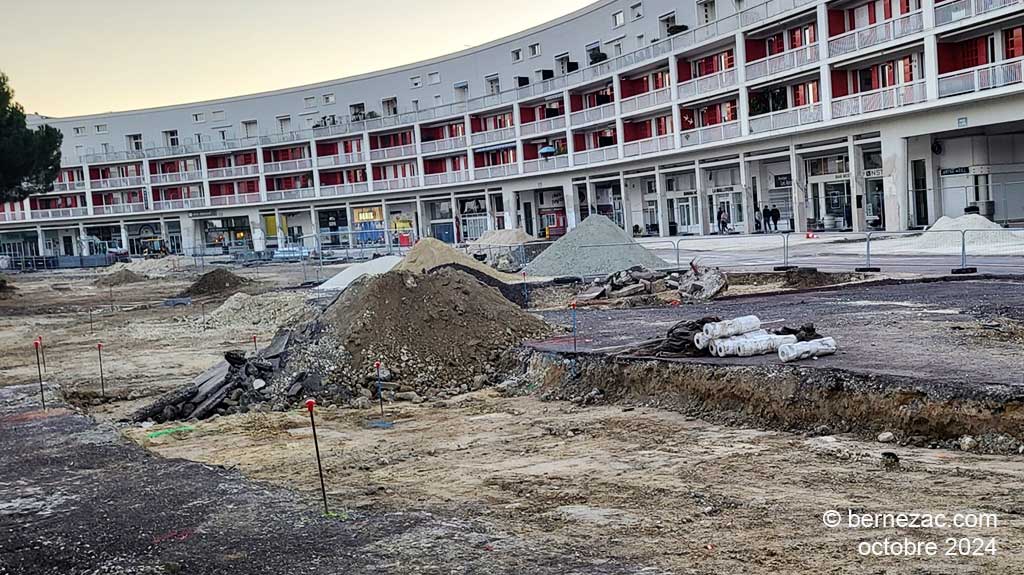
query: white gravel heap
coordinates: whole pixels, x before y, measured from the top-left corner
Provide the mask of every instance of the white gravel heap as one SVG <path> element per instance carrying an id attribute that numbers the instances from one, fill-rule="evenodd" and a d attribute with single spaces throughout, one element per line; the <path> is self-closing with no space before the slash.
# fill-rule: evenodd
<path id="1" fill-rule="evenodd" d="M 595 214 L 590 216 L 544 251 L 525 268 L 526 274 L 534 276 L 551 277 L 574 276 L 579 277 L 602 276 L 631 268 L 638 265 L 652 270 L 669 268 L 670 264 L 636 242 L 621 228 L 605 216 Z"/>
<path id="2" fill-rule="evenodd" d="M 1024 232 L 1005 229 L 985 217 L 975 214 L 967 214 L 954 218 L 943 216 L 930 227 L 919 235 L 906 239 L 896 238 L 872 242 L 872 252 L 877 254 L 900 253 L 914 253 L 955 255 L 960 253 L 962 241 L 966 239 L 967 255 L 1024 255 Z"/>
<path id="3" fill-rule="evenodd" d="M 222 303 L 216 310 L 207 315 L 207 328 L 239 328 L 252 327 L 273 329 L 297 321 L 306 310 L 304 294 L 297 292 L 270 292 L 254 296 L 243 293 L 236 293 Z"/>

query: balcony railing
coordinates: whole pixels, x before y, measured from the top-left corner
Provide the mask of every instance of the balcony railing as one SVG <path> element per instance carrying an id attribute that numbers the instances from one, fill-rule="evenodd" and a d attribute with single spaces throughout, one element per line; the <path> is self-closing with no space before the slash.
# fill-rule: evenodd
<path id="1" fill-rule="evenodd" d="M 429 141 L 422 141 L 420 145 L 422 153 L 426 154 L 447 151 L 466 147 L 466 138 L 463 136 Z"/>
<path id="2" fill-rule="evenodd" d="M 328 167 L 348 165 L 363 163 L 364 161 L 364 157 L 362 152 L 353 152 L 327 156 L 319 156 L 317 159 L 317 166 L 323 168 Z"/>
<path id="3" fill-rule="evenodd" d="M 22 221 L 26 219 L 26 212 L 22 211 L 16 212 L 0 212 L 0 222 L 5 222 Z"/>
<path id="4" fill-rule="evenodd" d="M 138 202 L 136 203 L 126 203 L 105 205 L 101 204 L 97 204 L 93 206 L 93 213 L 96 215 L 102 215 L 121 214 L 145 212 L 148 208 L 144 202 Z"/>
<path id="5" fill-rule="evenodd" d="M 129 150 L 127 151 L 119 151 L 94 154 L 96 153 L 87 154 L 83 157 L 86 163 L 91 164 L 109 162 L 117 162 L 130 161 L 143 159 L 147 156 L 144 150 Z"/>
<path id="6" fill-rule="evenodd" d="M 523 173 L 531 173 L 540 172 L 558 169 L 568 168 L 570 164 L 569 155 L 563 154 L 545 158 L 527 160 L 523 162 Z"/>
<path id="7" fill-rule="evenodd" d="M 259 138 L 255 137 L 249 137 L 247 138 L 233 139 L 207 142 L 203 142 L 200 146 L 204 152 L 211 152 L 231 150 L 246 148 L 254 148 L 259 145 Z"/>
<path id="8" fill-rule="evenodd" d="M 952 0 L 944 2 L 937 3 L 934 8 L 935 25 L 939 26 L 979 15 L 1013 5 L 1020 4 L 1023 0 Z"/>
<path id="9" fill-rule="evenodd" d="M 479 145 L 514 139 L 516 130 L 512 127 L 507 127 L 471 134 L 471 141 L 473 145 Z"/>
<path id="10" fill-rule="evenodd" d="M 113 189 L 120 188 L 137 187 L 145 185 L 145 178 L 141 176 L 132 176 L 128 177 L 121 177 L 93 180 L 90 181 L 90 187 L 93 189 Z"/>
<path id="11" fill-rule="evenodd" d="M 742 26 L 750 26 L 763 22 L 769 18 L 793 9 L 813 4 L 816 0 L 768 0 L 770 1 L 745 9 L 740 12 L 740 20 Z"/>
<path id="12" fill-rule="evenodd" d="M 518 100 L 545 94 L 558 90 L 564 89 L 566 85 L 566 76 L 559 76 L 517 88 L 516 91 Z"/>
<path id="13" fill-rule="evenodd" d="M 648 92 L 641 94 L 622 100 L 620 104 L 621 110 L 623 114 L 629 113 L 653 107 L 667 104 L 671 102 L 671 92 L 670 88 L 663 88 L 658 90 Z"/>
<path id="14" fill-rule="evenodd" d="M 593 164 L 618 159 L 618 146 L 611 146 L 578 152 L 574 153 L 573 158 L 573 162 L 576 166 Z"/>
<path id="15" fill-rule="evenodd" d="M 566 125 L 566 117 L 563 115 L 527 123 L 521 124 L 520 131 L 523 136 L 528 136 L 536 134 L 541 134 L 557 130 L 563 130 Z"/>
<path id="16" fill-rule="evenodd" d="M 311 187 L 300 188 L 269 191 L 266 192 L 267 201 L 280 201 L 289 200 L 308 199 L 316 197 L 316 190 Z"/>
<path id="17" fill-rule="evenodd" d="M 312 129 L 305 130 L 291 131 L 274 134 L 263 135 L 259 138 L 262 145 L 271 145 L 307 141 L 314 137 L 314 133 Z"/>
<path id="18" fill-rule="evenodd" d="M 711 143 L 739 137 L 741 132 L 738 120 L 731 122 L 689 130 L 681 133 L 681 146 L 686 147 L 701 144 Z"/>
<path id="19" fill-rule="evenodd" d="M 45 219 L 68 218 L 79 217 L 88 215 L 88 208 L 84 207 L 79 207 L 75 208 L 67 208 L 53 209 L 35 210 L 31 211 L 33 219 Z"/>
<path id="20" fill-rule="evenodd" d="M 503 164 L 478 168 L 474 170 L 474 175 L 475 179 L 487 179 L 519 174 L 518 173 L 518 165 L 514 163 L 507 164 Z"/>
<path id="21" fill-rule="evenodd" d="M 247 194 L 239 194 L 212 196 L 210 198 L 210 206 L 220 206 L 241 205 L 258 203 L 262 201 L 259 193 L 249 193 Z"/>
<path id="22" fill-rule="evenodd" d="M 923 80 L 914 83 L 884 88 L 833 100 L 832 105 L 832 117 L 836 119 L 904 106 L 925 101 L 927 97 L 925 84 Z"/>
<path id="23" fill-rule="evenodd" d="M 264 172 L 265 174 L 307 170 L 312 168 L 312 161 L 308 158 L 289 160 L 276 162 L 264 163 Z"/>
<path id="24" fill-rule="evenodd" d="M 938 79 L 938 94 L 939 98 L 980 91 L 1022 83 L 1022 58 L 1015 59 L 986 65 L 942 75 Z"/>
<path id="25" fill-rule="evenodd" d="M 571 113 L 570 118 L 570 123 L 574 126 L 615 117 L 615 104 L 613 102 Z"/>
<path id="26" fill-rule="evenodd" d="M 713 74 L 696 78 L 678 83 L 679 98 L 684 100 L 688 98 L 703 97 L 712 92 L 729 88 L 735 86 L 737 82 L 737 76 L 735 68 L 731 68 Z"/>
<path id="27" fill-rule="evenodd" d="M 424 185 L 429 186 L 434 185 L 451 184 L 465 182 L 469 180 L 469 174 L 468 170 L 464 170 L 460 171 L 456 171 L 432 174 L 425 174 L 423 177 L 424 181 Z"/>
<path id="28" fill-rule="evenodd" d="M 355 182 L 357 183 L 342 184 L 325 186 L 321 186 L 320 191 L 321 197 L 332 197 L 365 193 L 368 191 L 368 182 Z"/>
<path id="29" fill-rule="evenodd" d="M 453 103 L 431 108 L 418 111 L 417 114 L 419 121 L 426 121 L 466 114 L 467 106 L 465 102 L 456 102 Z"/>
<path id="30" fill-rule="evenodd" d="M 372 189 L 375 191 L 383 191 L 399 189 L 413 188 L 419 186 L 419 178 L 414 176 L 410 177 L 381 180 L 374 180 L 372 183 Z"/>
<path id="31" fill-rule="evenodd" d="M 370 158 L 372 161 L 417 155 L 415 154 L 417 153 L 415 144 L 406 144 L 408 145 L 403 145 L 374 149 L 370 150 Z"/>
<path id="32" fill-rule="evenodd" d="M 402 112 L 404 113 L 391 114 L 365 120 L 366 128 L 370 130 L 374 129 L 392 127 L 407 124 L 414 124 L 417 120 L 417 112 Z"/>
<path id="33" fill-rule="evenodd" d="M 55 182 L 53 191 L 60 192 L 84 190 L 86 186 L 85 180 L 78 180 L 80 181 L 64 182 Z"/>
<path id="34" fill-rule="evenodd" d="M 472 99 L 467 102 L 467 110 L 472 111 L 482 109 L 502 104 L 511 103 L 517 99 L 517 91 L 513 89 Z"/>
<path id="35" fill-rule="evenodd" d="M 202 145 L 194 143 L 188 143 L 179 145 L 152 148 L 148 148 L 144 151 L 146 158 L 166 157 L 184 155 L 192 155 L 197 154 L 203 151 Z"/>
<path id="36" fill-rule="evenodd" d="M 747 80 L 756 80 L 767 76 L 771 76 L 805 66 L 819 61 L 818 44 L 811 44 L 782 52 L 747 64 L 745 70 Z"/>
<path id="37" fill-rule="evenodd" d="M 154 210 L 162 211 L 163 210 L 176 210 L 206 207 L 206 200 L 202 197 L 194 197 L 190 198 L 170 200 L 154 201 L 153 206 Z"/>
<path id="38" fill-rule="evenodd" d="M 169 184 L 186 182 L 191 181 L 201 181 L 203 178 L 201 171 L 184 171 L 180 172 L 174 172 L 150 174 L 150 183 L 155 185 L 160 184 Z"/>
<path id="39" fill-rule="evenodd" d="M 919 32 L 923 31 L 923 17 L 922 10 L 914 12 L 861 29 L 851 31 L 829 40 L 829 55 L 833 57 L 855 52 Z"/>
<path id="40" fill-rule="evenodd" d="M 651 154 L 674 149 L 675 145 L 674 136 L 670 134 L 624 143 L 623 148 L 623 157 L 629 157 Z"/>
<path id="41" fill-rule="evenodd" d="M 259 164 L 251 164 L 208 169 L 208 177 L 211 179 L 251 176 L 255 176 L 260 173 Z"/>
<path id="42" fill-rule="evenodd" d="M 762 115 L 751 117 L 749 123 L 750 133 L 760 133 L 819 122 L 823 119 L 821 105 L 817 103 L 810 105 L 778 111 Z"/>

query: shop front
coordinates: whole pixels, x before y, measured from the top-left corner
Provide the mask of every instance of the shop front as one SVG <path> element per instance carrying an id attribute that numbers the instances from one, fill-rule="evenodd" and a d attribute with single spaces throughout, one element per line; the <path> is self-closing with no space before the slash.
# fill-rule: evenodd
<path id="1" fill-rule="evenodd" d="M 385 220 L 382 206 L 357 207 L 352 208 L 352 235 L 354 245 L 361 247 L 385 244 Z"/>
<path id="2" fill-rule="evenodd" d="M 248 250 L 252 248 L 252 239 L 250 222 L 248 216 L 241 216 L 200 220 L 202 235 L 207 254 L 219 250 L 225 254 L 234 249 Z M 150 235 L 153 230 L 146 230 Z"/>
<path id="3" fill-rule="evenodd" d="M 320 245 L 326 248 L 333 248 L 348 247 L 351 242 L 347 210 L 344 208 L 328 209 L 317 211 L 319 237 Z"/>
<path id="4" fill-rule="evenodd" d="M 430 232 L 430 236 L 446 243 L 452 244 L 456 242 L 455 225 L 452 208 L 452 203 L 450 198 L 425 201 L 425 208 L 428 220 L 428 227 Z"/>
<path id="5" fill-rule="evenodd" d="M 851 189 L 850 174 L 848 170 L 848 156 L 844 154 L 808 159 L 806 161 L 807 170 L 806 213 L 808 230 L 819 231 L 837 231 L 853 229 L 853 205 L 851 199 Z"/>
<path id="6" fill-rule="evenodd" d="M 478 197 L 464 198 L 457 198 L 461 237 L 463 241 L 470 241 L 478 239 L 488 230 L 488 216 L 485 196 Z"/>

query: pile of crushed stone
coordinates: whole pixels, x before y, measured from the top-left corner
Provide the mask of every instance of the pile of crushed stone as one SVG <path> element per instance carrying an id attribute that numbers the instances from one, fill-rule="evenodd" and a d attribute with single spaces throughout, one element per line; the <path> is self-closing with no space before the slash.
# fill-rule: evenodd
<path id="1" fill-rule="evenodd" d="M 537 241 L 537 238 L 528 233 L 522 228 L 514 228 L 516 229 L 487 230 L 481 237 L 474 241 L 469 243 L 469 247 L 480 246 L 514 246 Z"/>
<path id="2" fill-rule="evenodd" d="M 128 269 L 121 269 L 117 271 L 103 275 L 94 282 L 94 285 L 98 287 L 116 287 L 146 281 L 147 277 L 134 272 Z"/>
<path id="3" fill-rule="evenodd" d="M 206 317 L 206 328 L 268 328 L 273 329 L 283 325 L 289 325 L 300 321 L 309 311 L 304 294 L 296 292 L 272 292 L 256 295 L 239 292 L 231 296 Z M 189 318 L 201 322 L 201 318 Z"/>
<path id="4" fill-rule="evenodd" d="M 533 276 L 554 277 L 583 277 L 604 276 L 636 266 L 642 266 L 649 269 L 666 269 L 669 264 L 635 241 L 621 228 L 605 216 L 595 214 L 588 217 L 545 250 L 525 267 L 526 273 Z"/>
<path id="5" fill-rule="evenodd" d="M 237 290 L 251 283 L 251 280 L 237 275 L 223 268 L 218 268 L 203 275 L 190 286 L 190 287 L 179 295 L 183 297 L 188 296 L 198 296 L 215 295 Z"/>
<path id="6" fill-rule="evenodd" d="M 113 271 L 127 270 L 150 277 L 162 277 L 174 272 L 191 271 L 194 267 L 194 263 L 193 259 L 185 256 L 180 256 L 173 255 L 160 258 L 140 259 L 134 259 L 129 262 L 119 262 L 108 268 Z"/>
<path id="7" fill-rule="evenodd" d="M 449 245 L 434 238 L 424 238 L 417 243 L 394 269 L 418 273 L 423 273 L 447 266 L 457 266 L 483 274 L 506 283 L 516 282 L 522 280 L 518 276 L 498 271 L 455 249 Z"/>

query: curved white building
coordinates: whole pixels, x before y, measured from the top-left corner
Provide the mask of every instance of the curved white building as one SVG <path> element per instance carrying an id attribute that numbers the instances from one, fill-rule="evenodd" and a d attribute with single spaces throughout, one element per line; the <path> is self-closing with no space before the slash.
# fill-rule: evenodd
<path id="1" fill-rule="evenodd" d="M 1022 77 L 1024 0 L 780 0 L 737 2 L 722 0 L 602 0 L 550 23 L 456 54 L 360 76 L 272 92 L 158 108 L 66 118 L 32 118 L 64 132 L 62 173 L 52 192 L 0 206 L 0 253 L 53 256 L 80 255 L 92 237 L 140 251 L 146 238 L 161 237 L 181 252 L 218 252 L 262 233 L 270 246 L 311 241 L 316 233 L 328 244 L 368 241 L 403 242 L 418 234 L 456 242 L 474 238 L 489 228 L 524 226 L 532 234 L 556 236 L 592 212 L 605 213 L 637 235 L 715 234 L 722 222 L 730 232 L 754 232 L 754 210 L 773 205 L 781 213 L 780 229 L 905 229 L 923 226 L 972 204 L 999 222 L 1024 222 L 1024 106 Z"/>

